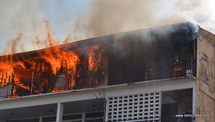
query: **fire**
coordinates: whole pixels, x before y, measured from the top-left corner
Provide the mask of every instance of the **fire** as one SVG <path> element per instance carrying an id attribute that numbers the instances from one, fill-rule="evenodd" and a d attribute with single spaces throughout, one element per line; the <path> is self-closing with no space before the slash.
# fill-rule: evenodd
<path id="1" fill-rule="evenodd" d="M 0 66 L 0 84 L 1 82 L 0 86 L 6 85 L 8 81 L 9 82 L 11 81 L 10 77 L 13 77 L 11 76 L 14 72 L 13 68 L 18 66 L 22 66 L 24 65 L 20 62 L 16 62 L 14 61 L 19 59 L 16 59 L 12 56 L 14 55 L 8 55 L 0 58 L 1 59 Z M 22 37 L 22 35 L 20 34 L 13 40 L 9 42 L 12 42 L 12 46 L 11 50 L 6 50 L 4 54 L 9 53 L 15 53 L 16 51 L 16 47 L 18 43 Z"/>
<path id="2" fill-rule="evenodd" d="M 14 58 L 13 55 L 8 55 L 4 57 L 2 57 L 0 58 L 1 62 L 0 63 L 0 87 L 6 85 L 10 82 L 13 82 L 14 78 L 14 69 L 18 67 L 24 67 L 23 63 L 21 61 L 20 63 L 18 58 Z"/>
<path id="3" fill-rule="evenodd" d="M 93 47 L 89 50 L 90 52 L 89 51 L 89 56 L 88 65 L 89 63 L 88 69 L 91 71 L 97 70 L 99 66 L 98 61 L 99 63 L 99 58 L 101 57 L 98 57 L 98 60 L 95 54 L 95 51 L 98 50 L 99 46 L 97 45 L 94 46 L 91 46 Z"/>
<path id="4" fill-rule="evenodd" d="M 68 44 L 60 45 L 58 40 L 53 38 L 54 34 L 51 29 L 48 21 L 44 21 L 46 24 L 47 36 L 45 41 L 47 49 L 40 50 L 32 53 L 25 53 L 15 54 L 16 50 L 16 46 L 21 38 L 21 34 L 15 39 L 11 50 L 12 54 L 8 56 L 2 56 L 0 59 L 0 92 L 3 87 L 13 82 L 13 96 L 21 96 L 23 92 L 27 94 L 39 94 L 49 92 L 55 92 L 73 89 L 76 88 L 81 88 L 90 86 L 93 84 L 99 84 L 99 80 L 95 78 L 95 75 L 102 68 L 101 64 L 103 53 L 106 50 L 100 45 L 94 45 L 88 46 L 81 48 L 77 46 L 72 50 L 68 49 Z M 101 76 L 105 73 L 100 72 Z M 68 42 L 68 37 L 67 40 L 63 42 Z"/>
<path id="5" fill-rule="evenodd" d="M 91 47 L 89 51 L 90 51 L 89 54 L 88 59 L 89 57 L 88 62 L 89 65 L 88 66 L 89 71 L 99 71 L 97 70 L 102 69 L 101 60 L 102 62 L 102 55 L 105 49 L 100 49 L 102 48 L 98 45 L 95 45 Z M 95 84 L 99 84 L 99 83 L 98 79 L 89 79 L 92 80 L 96 80 L 94 82 Z M 103 71 L 101 75 L 105 75 L 103 73 Z M 99 75 L 98 73 L 97 75 Z M 99 55 L 96 55 L 97 54 Z"/>

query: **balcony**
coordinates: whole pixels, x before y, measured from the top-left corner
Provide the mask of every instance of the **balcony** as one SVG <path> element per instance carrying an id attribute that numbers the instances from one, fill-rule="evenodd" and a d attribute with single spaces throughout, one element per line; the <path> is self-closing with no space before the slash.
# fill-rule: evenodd
<path id="1" fill-rule="evenodd" d="M 31 95 L 50 93 L 77 89 L 81 89 L 92 88 L 111 85 L 127 83 L 129 84 L 135 82 L 161 81 L 164 79 L 168 80 L 181 78 L 185 78 L 191 76 L 195 76 L 196 68 L 195 60 L 190 60 L 183 63 L 183 71 L 179 72 L 174 76 L 173 74 L 174 70 L 173 61 L 166 61 L 158 62 L 151 64 L 143 64 L 127 66 L 123 66 L 115 68 L 111 68 L 103 70 L 74 73 L 68 74 L 63 73 L 47 77 L 33 78 L 28 80 L 14 81 L 16 80 L 10 82 L 5 85 L 0 87 L 0 97 L 4 98 L 17 97 Z M 0 79 L 0 81 L 4 81 L 4 79 Z"/>

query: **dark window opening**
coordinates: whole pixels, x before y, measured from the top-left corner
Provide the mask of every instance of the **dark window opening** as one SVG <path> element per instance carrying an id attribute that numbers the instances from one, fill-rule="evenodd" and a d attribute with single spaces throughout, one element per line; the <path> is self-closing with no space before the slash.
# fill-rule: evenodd
<path id="1" fill-rule="evenodd" d="M 162 93 L 162 101 L 161 121 L 164 122 L 174 122 L 178 121 L 191 122 L 195 118 L 189 117 L 185 117 L 184 115 L 192 115 L 192 89 L 185 89 L 181 90 L 167 91 Z M 178 117 L 178 115 L 182 115 L 184 116 L 182 117 Z"/>

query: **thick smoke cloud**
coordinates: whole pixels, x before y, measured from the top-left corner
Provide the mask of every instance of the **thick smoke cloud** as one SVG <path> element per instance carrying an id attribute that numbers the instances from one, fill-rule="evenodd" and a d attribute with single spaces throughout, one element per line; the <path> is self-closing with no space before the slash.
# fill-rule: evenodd
<path id="1" fill-rule="evenodd" d="M 66 0 L 61 1 L 43 0 L 0 0 L 0 55 L 4 54 L 13 53 L 9 51 L 12 47 L 13 40 L 17 38 L 21 33 L 22 37 L 19 43 L 16 44 L 17 49 L 15 52 L 29 51 L 34 50 L 41 48 L 45 48 L 46 46 L 44 42 L 46 38 L 46 23 L 43 21 L 45 20 L 49 21 L 51 28 L 55 34 L 54 37 L 59 39 L 63 41 L 68 35 L 72 33 L 75 23 L 76 14 L 78 14 L 78 9 L 73 9 L 76 7 L 83 11 L 82 6 L 84 6 L 83 2 L 78 0 L 72 0 L 74 1 Z M 5 51 L 6 49 L 6 53 L 4 53 Z"/>
<path id="2" fill-rule="evenodd" d="M 1 48 L 5 49 L 5 45 L 11 46 L 13 42 L 9 40 L 13 40 L 19 36 L 19 34 L 22 34 L 22 40 L 26 40 L 17 44 L 17 48 L 24 47 L 26 44 L 25 49 L 17 49 L 18 51 L 25 50 L 27 46 L 27 50 L 31 50 L 35 48 L 33 46 L 31 41 L 37 37 L 44 37 L 46 33 L 45 30 L 45 25 L 43 22 L 43 17 L 44 19 L 43 13 L 41 13 L 36 5 L 35 1 L 23 0 L 7 0 L 5 1 L 1 0 L 0 9 L 0 16 L 1 20 L 0 24 L 1 30 L 0 28 L 1 38 L 0 37 Z"/>
<path id="3" fill-rule="evenodd" d="M 193 23 L 198 24 L 202 27 L 214 33 L 215 33 L 215 17 L 214 13 L 215 9 L 213 0 L 172 0 L 167 2 L 166 0 L 85 0 L 84 2 L 79 0 L 73 0 L 72 2 L 69 0 L 56 1 L 48 0 L 0 0 L 0 37 L 0 55 L 5 49 L 6 45 L 11 45 L 11 41 L 17 38 L 21 33 L 22 37 L 21 42 L 17 44 L 17 48 L 18 52 L 26 50 L 28 51 L 38 49 L 38 45 L 34 42 L 38 40 L 45 40 L 46 34 L 44 19 L 50 21 L 50 25 L 57 37 L 62 41 L 68 36 L 72 34 L 81 38 L 87 38 L 100 36 L 115 33 L 158 26 L 171 24 L 185 22 L 189 21 Z M 74 31 L 74 27 L 79 29 Z"/>
<path id="4" fill-rule="evenodd" d="M 198 24 L 205 29 L 209 31 L 210 31 L 215 34 L 215 23 L 214 25 L 215 17 L 215 10 L 214 6 L 215 2 L 214 0 L 206 0 L 208 1 L 202 0 L 188 0 L 190 1 L 184 0 L 178 0 L 177 2 L 177 6 L 175 7 L 178 7 L 180 11 L 183 11 L 187 13 L 190 13 L 191 16 L 189 16 L 191 19 L 191 17 L 195 20 L 196 24 Z M 187 19 L 190 20 L 189 18 Z"/>
<path id="5" fill-rule="evenodd" d="M 212 11 L 212 7 L 209 3 L 213 0 L 206 1 L 200 0 L 172 0 L 167 2 L 166 0 L 92 0 L 88 7 L 84 12 L 84 16 L 79 20 L 85 20 L 87 21 L 82 21 L 84 26 L 83 27 L 90 36 L 98 36 L 126 31 L 145 28 L 158 26 L 177 23 L 186 22 L 188 21 L 196 24 L 200 24 L 200 26 L 209 30 L 215 32 L 215 25 L 211 22 L 214 20 L 214 16 Z"/>

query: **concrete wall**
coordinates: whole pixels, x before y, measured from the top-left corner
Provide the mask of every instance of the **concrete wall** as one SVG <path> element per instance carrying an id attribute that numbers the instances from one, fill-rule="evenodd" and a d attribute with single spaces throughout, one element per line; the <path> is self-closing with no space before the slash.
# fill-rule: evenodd
<path id="1" fill-rule="evenodd" d="M 92 110 L 92 108 L 86 106 L 91 106 L 92 101 L 90 100 L 96 99 L 96 96 L 101 96 L 106 98 L 131 95 L 155 92 L 160 92 L 176 90 L 185 89 L 189 89 L 194 88 L 195 84 L 195 80 L 191 78 L 187 79 L 167 80 L 156 81 L 152 82 L 151 81 L 147 82 L 138 82 L 131 84 L 123 84 L 111 86 L 96 88 L 77 90 L 59 92 L 57 93 L 43 94 L 13 98 L 1 99 L 0 102 L 0 119 L 11 120 L 11 119 L 30 118 L 42 116 L 49 116 L 56 115 L 57 108 L 57 104 L 64 103 L 64 114 L 69 114 L 73 113 L 73 114 L 82 112 L 86 110 L 86 107 Z"/>
<path id="2" fill-rule="evenodd" d="M 197 39 L 197 68 L 196 93 L 197 97 L 196 98 L 196 113 L 193 114 L 202 115 L 209 115 L 209 117 L 196 117 L 196 121 L 199 122 L 214 122 L 215 120 L 215 83 L 214 85 L 215 76 L 215 35 L 214 35 L 209 32 L 204 30 L 205 29 L 200 28 L 199 31 L 199 33 Z"/>

